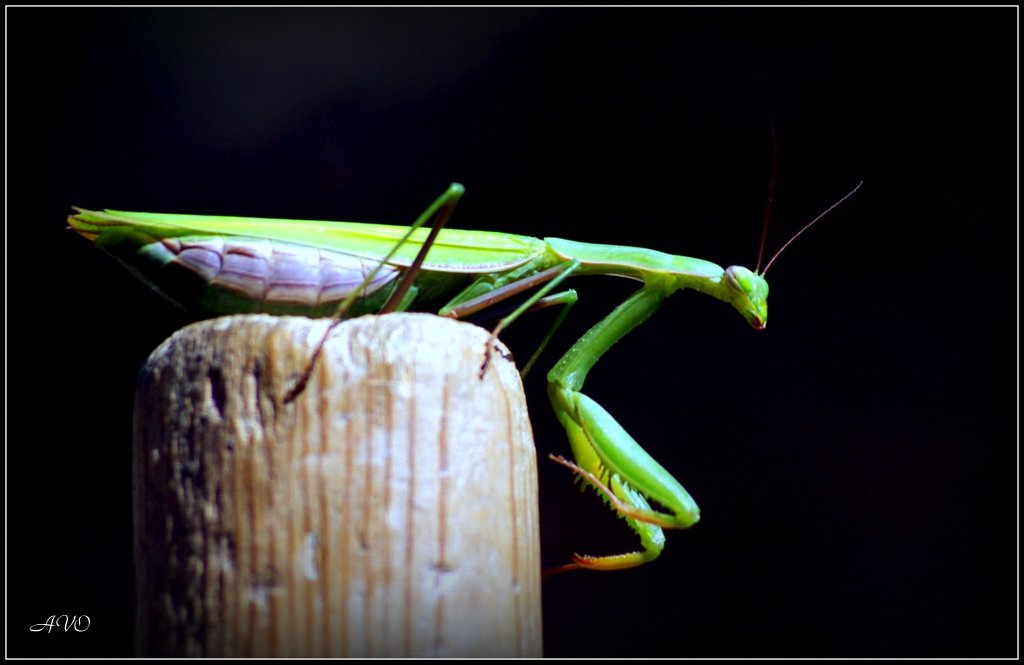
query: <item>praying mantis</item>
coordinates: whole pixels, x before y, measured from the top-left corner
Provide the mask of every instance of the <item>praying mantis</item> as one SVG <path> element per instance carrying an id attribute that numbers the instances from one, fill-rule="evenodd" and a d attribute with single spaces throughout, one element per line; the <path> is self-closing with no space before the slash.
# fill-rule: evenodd
<path id="1" fill-rule="evenodd" d="M 689 528 L 701 518 L 697 504 L 675 477 L 648 454 L 602 406 L 581 391 L 589 371 L 610 347 L 653 314 L 670 294 L 689 288 L 732 305 L 755 331 L 767 324 L 767 270 L 793 240 L 856 191 L 859 185 L 794 235 L 761 270 L 734 266 L 724 268 L 708 261 L 641 248 L 492 232 L 442 228 L 465 191 L 454 182 L 411 226 L 88 210 L 79 209 L 67 218 L 72 230 L 91 240 L 172 301 L 184 307 L 214 314 L 258 312 L 336 317 L 430 308 L 442 316 L 465 318 L 531 289 L 537 290 L 496 324 L 486 348 L 481 377 L 489 363 L 493 338 L 525 311 L 555 305 L 563 307 L 553 326 L 522 371 L 527 372 L 578 298 L 573 289 L 554 292 L 569 276 L 608 275 L 635 279 L 643 285 L 575 343 L 547 374 L 549 398 L 557 418 L 567 432 L 574 461 L 552 455 L 596 490 L 639 536 L 640 549 L 616 555 L 572 555 L 572 562 L 549 573 L 578 568 L 603 571 L 632 568 L 656 559 L 665 546 L 664 528 Z M 289 397 L 302 390 L 303 379 Z"/>

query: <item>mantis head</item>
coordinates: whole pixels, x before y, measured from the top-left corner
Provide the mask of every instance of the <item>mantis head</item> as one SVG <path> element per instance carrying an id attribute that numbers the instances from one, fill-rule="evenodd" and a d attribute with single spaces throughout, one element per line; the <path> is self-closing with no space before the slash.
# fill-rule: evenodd
<path id="1" fill-rule="evenodd" d="M 724 271 L 725 299 L 737 309 L 754 329 L 760 330 L 765 328 L 767 321 L 767 306 L 768 286 L 765 276 L 768 270 L 774 262 L 793 241 L 858 190 L 864 182 L 858 183 L 852 190 L 798 231 L 775 253 L 762 270 L 760 270 L 775 179 L 775 167 L 773 163 L 773 170 L 758 260 L 755 272 L 740 266 L 730 266 Z"/>
<path id="2" fill-rule="evenodd" d="M 754 329 L 761 330 L 767 325 L 767 298 L 769 289 L 767 282 L 764 277 L 744 267 L 738 266 L 730 266 L 724 272 L 723 282 L 726 286 L 726 301 L 733 305 Z"/>

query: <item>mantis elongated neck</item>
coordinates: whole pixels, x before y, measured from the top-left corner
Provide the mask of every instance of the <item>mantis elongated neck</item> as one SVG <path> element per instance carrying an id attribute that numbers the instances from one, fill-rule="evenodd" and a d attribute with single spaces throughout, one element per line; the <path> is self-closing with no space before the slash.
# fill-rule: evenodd
<path id="1" fill-rule="evenodd" d="M 639 280 L 668 295 L 677 290 L 690 288 L 731 303 L 731 295 L 723 280 L 724 270 L 721 266 L 706 260 L 676 255 L 638 247 L 584 243 L 555 238 L 545 238 L 546 242 L 562 261 L 576 259 L 582 263 L 576 274 L 596 274 L 620 276 Z"/>
<path id="2" fill-rule="evenodd" d="M 545 238 L 550 249 L 560 260 L 580 260 L 580 266 L 576 274 L 600 274 L 621 276 L 644 281 L 644 289 L 659 293 L 662 298 L 682 289 L 691 288 L 731 304 L 756 329 L 764 328 L 767 320 L 767 284 L 761 276 L 743 267 L 733 266 L 725 269 L 714 263 L 696 258 L 674 255 L 638 247 L 590 244 L 555 238 Z"/>

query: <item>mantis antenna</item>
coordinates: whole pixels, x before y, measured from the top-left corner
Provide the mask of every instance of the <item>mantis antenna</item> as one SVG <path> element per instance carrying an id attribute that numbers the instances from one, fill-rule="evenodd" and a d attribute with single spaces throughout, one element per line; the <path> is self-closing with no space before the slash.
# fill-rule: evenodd
<path id="1" fill-rule="evenodd" d="M 864 184 L 862 179 L 853 189 L 817 216 L 810 222 L 792 236 L 773 256 L 768 262 L 763 271 L 758 274 L 765 275 L 773 263 L 792 242 L 822 218 L 845 201 L 857 191 Z"/>
<path id="2" fill-rule="evenodd" d="M 778 148 L 776 131 L 773 120 L 769 120 L 772 145 L 772 165 L 762 233 L 756 266 L 754 272 L 759 274 L 764 251 L 768 226 L 777 176 L 778 156 Z"/>
<path id="3" fill-rule="evenodd" d="M 809 222 L 789 240 L 770 258 L 763 272 L 760 264 L 765 254 L 765 241 L 768 237 L 768 221 L 771 217 L 771 203 L 775 193 L 775 181 L 778 176 L 778 139 L 775 133 L 775 120 L 769 120 L 768 125 L 771 129 L 771 176 L 768 180 L 768 201 L 765 205 L 765 222 L 761 229 L 761 246 L 758 250 L 758 261 L 754 269 L 754 273 L 763 277 L 768 273 L 768 269 L 782 251 L 819 220 L 853 195 L 865 181 L 862 180 L 845 196 Z"/>

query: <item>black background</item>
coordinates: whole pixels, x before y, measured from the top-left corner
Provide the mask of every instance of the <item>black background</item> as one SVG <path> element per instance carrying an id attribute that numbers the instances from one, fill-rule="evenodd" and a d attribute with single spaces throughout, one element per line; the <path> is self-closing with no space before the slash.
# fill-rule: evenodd
<path id="1" fill-rule="evenodd" d="M 133 653 L 130 444 L 134 376 L 150 350 L 188 320 L 64 226 L 69 207 L 407 223 L 455 179 L 468 187 L 452 226 L 639 246 L 753 267 L 771 163 L 769 120 L 779 129 L 779 170 L 769 250 L 863 179 L 863 189 L 806 235 L 772 268 L 771 320 L 766 332 L 755 333 L 726 305 L 691 292 L 676 296 L 597 364 L 586 387 L 691 491 L 703 509 L 695 529 L 671 533 L 660 561 L 618 574 L 567 573 L 544 582 L 545 654 L 553 656 L 1008 656 L 1016 654 L 1016 241 L 1016 8 L 887 10 L 529 9 L 8 9 L 7 441 L 7 623 L 9 655 L 127 656 Z M 577 492 L 567 471 L 543 459 L 569 448 L 547 405 L 543 374 L 566 347 L 635 287 L 622 279 L 576 279 L 582 300 L 527 386 L 539 455 L 544 566 L 561 565 L 570 550 L 612 553 L 632 545 L 632 535 L 595 497 Z M 520 358 L 527 357 L 554 314 L 533 315 L 503 337 Z M 29 633 L 28 627 L 55 613 L 88 613 L 93 625 L 85 634 Z"/>

